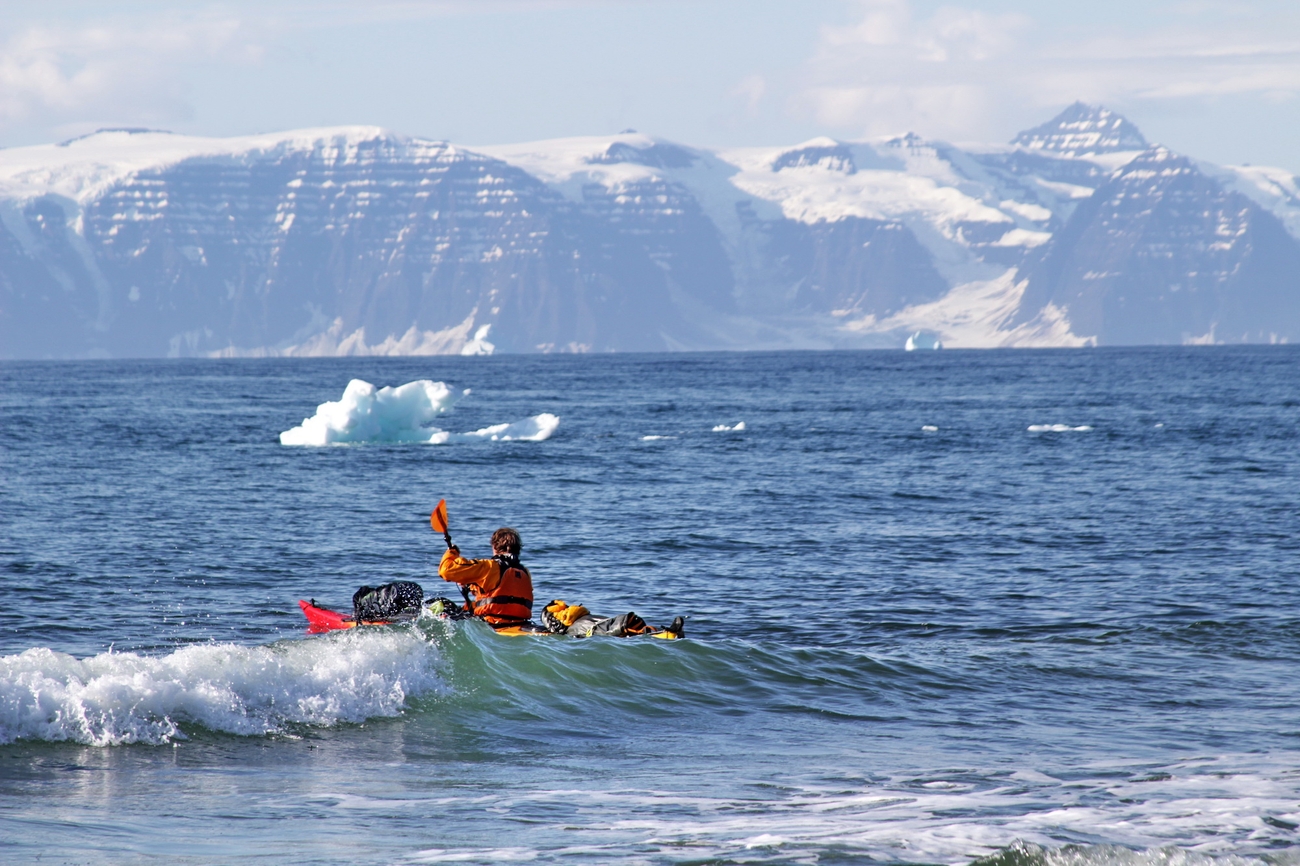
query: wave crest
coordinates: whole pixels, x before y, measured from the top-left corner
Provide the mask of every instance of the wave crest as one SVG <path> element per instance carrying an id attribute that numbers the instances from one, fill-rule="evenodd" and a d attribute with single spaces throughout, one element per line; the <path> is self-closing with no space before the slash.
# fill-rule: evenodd
<path id="1" fill-rule="evenodd" d="M 42 647 L 16 655 L 0 657 L 0 744 L 21 740 L 70 741 L 99 746 L 138 743 L 160 744 L 184 737 L 182 727 L 188 724 L 241 736 L 277 733 L 295 724 L 322 726 L 401 714 L 409 697 L 441 689 L 437 647 L 412 629 L 389 629 L 253 647 L 224 644 L 191 645 L 162 656 L 107 652 L 83 660 Z"/>

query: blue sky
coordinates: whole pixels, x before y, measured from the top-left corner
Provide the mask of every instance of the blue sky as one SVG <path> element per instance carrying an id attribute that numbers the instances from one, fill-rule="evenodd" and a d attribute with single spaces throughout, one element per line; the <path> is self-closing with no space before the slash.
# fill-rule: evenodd
<path id="1" fill-rule="evenodd" d="M 627 128 L 701 145 L 790 144 L 818 135 L 856 138 L 910 131 L 953 141 L 1005 141 L 1020 129 L 1042 122 L 1074 99 L 1103 103 L 1129 116 L 1152 139 L 1209 161 L 1279 165 L 1300 172 L 1300 3 L 1263 0 L 1035 2 L 996 0 L 944 3 L 909 0 L 483 0 L 472 2 L 409 0 L 190 3 L 7 0 L 0 28 L 0 147 L 54 141 L 105 126 L 146 126 L 204 135 L 229 135 L 322 125 L 369 124 L 470 145 L 611 132 Z"/>

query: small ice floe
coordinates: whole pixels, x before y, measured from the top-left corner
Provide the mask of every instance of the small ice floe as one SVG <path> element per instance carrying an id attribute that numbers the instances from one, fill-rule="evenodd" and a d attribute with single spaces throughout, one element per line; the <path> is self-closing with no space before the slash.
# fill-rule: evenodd
<path id="1" fill-rule="evenodd" d="M 715 425 L 712 429 L 713 432 L 729 432 L 744 431 L 746 428 L 745 422 L 741 421 L 732 426 L 724 424 Z"/>
<path id="2" fill-rule="evenodd" d="M 1038 424 L 1036 425 L 1031 425 L 1026 429 L 1030 432 L 1084 432 L 1093 430 L 1092 426 L 1085 425 L 1077 426 L 1072 426 L 1064 424 Z"/>
<path id="3" fill-rule="evenodd" d="M 905 351 L 930 350 L 937 350 L 942 349 L 942 344 L 937 333 L 925 330 L 918 330 L 909 336 L 905 343 Z"/>
<path id="4" fill-rule="evenodd" d="M 932 425 L 923 425 L 920 429 L 924 432 L 936 432 L 939 430 L 938 426 Z"/>
<path id="5" fill-rule="evenodd" d="M 640 437 L 640 441 L 656 441 L 670 439 L 676 439 L 676 436 L 662 435 L 648 435 Z"/>
<path id="6" fill-rule="evenodd" d="M 545 413 L 511 423 L 498 424 L 465 433 L 453 433 L 434 427 L 431 423 L 437 416 L 449 412 L 457 401 L 470 393 L 468 389 L 459 393 L 443 382 L 419 380 L 396 387 L 377 388 L 364 380 L 352 379 L 339 400 L 320 404 L 312 417 L 304 419 L 301 425 L 282 432 L 279 437 L 282 445 L 317 446 L 353 443 L 412 443 L 441 444 L 479 440 L 496 441 L 541 441 L 551 437 L 560 423 L 557 416 Z"/>
<path id="7" fill-rule="evenodd" d="M 479 440 L 498 441 L 543 441 L 549 438 L 559 426 L 559 417 L 549 413 L 543 413 L 517 422 L 493 425 L 476 431 L 461 433 L 448 433 L 443 431 L 436 437 L 428 441 L 435 443 Z"/>

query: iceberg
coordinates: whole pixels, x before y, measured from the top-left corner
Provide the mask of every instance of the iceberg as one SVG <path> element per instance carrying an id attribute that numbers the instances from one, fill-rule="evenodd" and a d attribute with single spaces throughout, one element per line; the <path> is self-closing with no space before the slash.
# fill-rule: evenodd
<path id="1" fill-rule="evenodd" d="M 313 416 L 279 435 L 280 444 L 298 446 L 320 446 L 355 443 L 405 443 L 438 444 L 469 441 L 542 441 L 549 438 L 558 427 L 560 419 L 553 414 L 544 413 L 515 422 L 494 425 L 466 433 L 452 433 L 431 425 L 437 417 L 450 411 L 457 401 L 470 393 L 469 389 L 458 393 L 446 383 L 420 379 L 397 387 L 376 388 L 373 384 L 354 378 L 348 384 L 340 400 L 320 404 Z"/>
<path id="2" fill-rule="evenodd" d="M 909 336 L 905 343 L 905 351 L 928 350 L 937 350 L 942 349 L 942 343 L 937 334 L 929 331 L 919 330 Z"/>

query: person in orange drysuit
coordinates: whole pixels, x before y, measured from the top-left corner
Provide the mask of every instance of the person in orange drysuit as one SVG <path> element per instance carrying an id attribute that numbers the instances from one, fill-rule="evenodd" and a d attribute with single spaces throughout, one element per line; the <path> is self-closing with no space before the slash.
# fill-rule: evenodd
<path id="1" fill-rule="evenodd" d="M 490 538 L 494 556 L 489 559 L 465 559 L 456 546 L 450 546 L 440 561 L 439 574 L 443 580 L 459 584 L 466 593 L 466 610 L 498 629 L 514 626 L 532 626 L 531 620 L 534 597 L 531 575 L 519 560 L 521 541 L 516 530 L 503 526 Z M 684 635 L 684 618 L 679 616 L 666 629 L 650 626 L 632 611 L 617 617 L 604 618 L 591 615 L 585 607 L 568 605 L 557 599 L 549 605 L 543 618 L 547 628 L 533 628 L 582 637 L 598 634 L 625 636 L 663 632 L 679 638 Z M 568 608 L 570 617 L 559 612 Z"/>
<path id="2" fill-rule="evenodd" d="M 499 628 L 527 623 L 532 617 L 533 590 L 530 572 L 520 563 L 521 539 L 514 529 L 503 527 L 493 533 L 491 540 L 493 555 L 490 559 L 468 559 L 461 557 L 458 547 L 450 547 L 443 556 L 439 568 L 439 575 L 443 580 L 455 583 L 473 592 L 472 603 L 467 594 L 467 604 L 474 615 Z"/>

